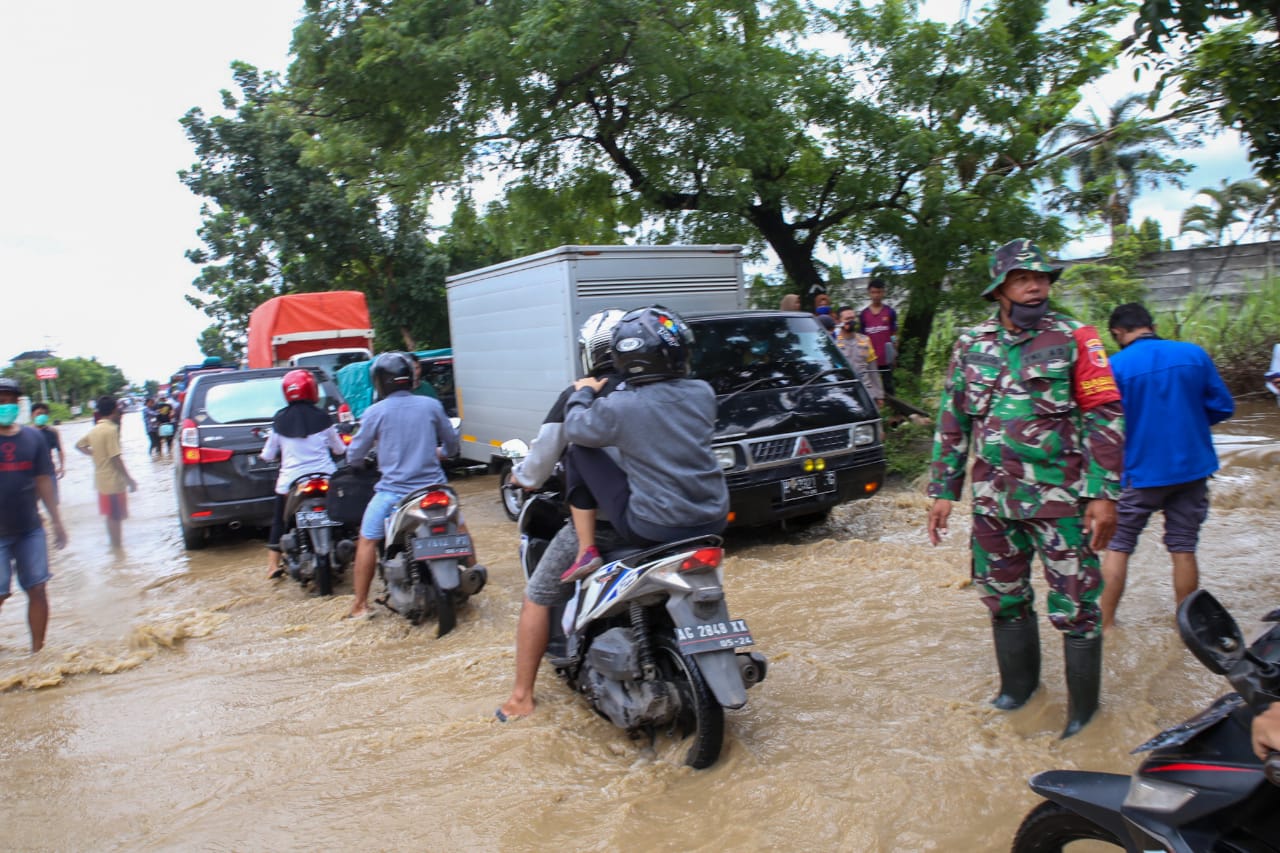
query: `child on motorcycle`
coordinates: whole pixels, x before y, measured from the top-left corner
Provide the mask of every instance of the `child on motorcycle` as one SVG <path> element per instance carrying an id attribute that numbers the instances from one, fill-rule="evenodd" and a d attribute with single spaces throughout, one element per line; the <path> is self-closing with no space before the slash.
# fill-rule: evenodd
<path id="1" fill-rule="evenodd" d="M 561 579 L 568 583 L 586 576 L 604 564 L 595 542 L 596 509 L 602 509 L 624 541 L 640 546 L 721 532 L 726 525 L 729 501 L 721 466 L 711 450 L 717 412 L 714 392 L 706 382 L 688 378 L 692 333 L 681 317 L 663 307 L 654 306 L 628 312 L 613 329 L 614 366 L 625 384 L 609 396 L 598 396 L 606 382 L 592 376 L 578 380 L 566 406 L 564 433 L 571 445 L 566 452 L 566 491 L 579 544 L 578 558 Z M 617 453 L 617 462 L 605 447 Z"/>

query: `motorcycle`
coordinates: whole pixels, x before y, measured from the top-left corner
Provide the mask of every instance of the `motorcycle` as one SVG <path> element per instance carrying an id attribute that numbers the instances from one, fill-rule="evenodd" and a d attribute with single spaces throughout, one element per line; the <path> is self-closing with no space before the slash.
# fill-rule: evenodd
<path id="1" fill-rule="evenodd" d="M 596 712 L 633 736 L 647 735 L 652 744 L 661 729 L 680 738 L 693 738 L 684 760 L 695 769 L 710 767 L 719 757 L 723 746 L 724 710 L 743 707 L 747 689 L 765 679 L 768 663 L 762 654 L 740 650 L 755 643 L 744 620 L 730 619 L 722 585 L 722 539 L 712 536 L 667 543 L 650 549 L 605 550 L 606 563 L 591 576 L 577 582 L 576 596 L 566 605 L 553 608 L 547 658 L 567 685 L 583 694 Z M 521 564 L 527 580 L 552 538 L 566 522 L 567 513 L 559 493 L 541 491 L 524 500 L 519 519 Z M 601 524 L 599 544 L 604 544 L 608 532 Z"/>
<path id="2" fill-rule="evenodd" d="M 444 636 L 456 626 L 456 609 L 485 586 L 488 571 L 482 566 L 462 567 L 462 563 L 475 556 L 471 536 L 458 530 L 459 501 L 456 492 L 447 485 L 441 484 L 420 489 L 405 496 L 386 522 L 383 550 L 378 559 L 378 571 L 387 592 L 378 602 L 409 619 L 415 626 L 431 616 L 437 619 L 437 637 Z"/>
<path id="3" fill-rule="evenodd" d="M 1280 698 L 1280 625 L 1273 625 L 1248 647 L 1233 617 L 1208 591 L 1197 590 L 1178 609 L 1178 628 L 1185 645 L 1210 671 L 1225 676 L 1235 689 L 1189 720 L 1165 730 L 1133 750 L 1134 754 L 1151 751 L 1133 776 L 1081 771 L 1053 770 L 1032 776 L 1029 786 L 1046 799 L 1025 817 L 1013 842 L 1013 852 L 1058 851 L 1071 842 L 1086 839 L 1105 842 L 1128 851 L 1280 851 L 1280 753 L 1272 752 L 1264 764 L 1252 752 L 1250 728 L 1254 715 Z M 1263 618 L 1265 622 L 1280 623 L 1279 608 Z"/>
<path id="4" fill-rule="evenodd" d="M 290 577 L 302 584 L 313 583 L 318 594 L 324 596 L 331 595 L 335 583 L 350 564 L 355 554 L 354 532 L 341 522 L 330 517 L 327 506 L 330 495 L 330 474 L 316 472 L 299 477 L 292 483 L 285 505 L 285 530 L 279 541 L 282 563 Z"/>

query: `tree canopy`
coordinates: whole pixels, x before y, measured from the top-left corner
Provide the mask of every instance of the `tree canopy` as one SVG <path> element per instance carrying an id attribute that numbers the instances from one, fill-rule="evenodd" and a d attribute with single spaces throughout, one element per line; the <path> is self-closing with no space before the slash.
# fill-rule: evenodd
<path id="1" fill-rule="evenodd" d="M 316 132 L 316 123 L 290 100 L 277 76 L 238 62 L 233 68 L 239 96 L 223 91 L 223 107 L 230 115 L 206 116 L 201 109 L 191 109 L 181 121 L 199 160 L 179 178 L 204 201 L 199 232 L 204 247 L 187 252 L 188 258 L 202 267 L 194 285 L 206 298 L 187 298 L 215 320 L 215 331 L 202 333 L 199 345 L 208 354 L 241 351 L 250 312 L 268 298 L 288 292 L 355 288 L 366 293 L 384 347 L 415 349 L 422 345 L 443 345 L 449 336 L 442 286 L 446 261 L 425 242 L 423 206 L 409 199 L 398 203 L 365 182 L 349 180 L 325 166 L 309 163 L 304 152 L 306 138 Z"/>
<path id="2" fill-rule="evenodd" d="M 1110 2 L 1087 7 L 1061 28 L 1048 27 L 1043 0 L 996 0 L 973 21 L 949 25 L 918 19 L 914 3 L 887 0 L 874 8 L 851 2 L 826 10 L 786 0 L 770 4 L 701 0 L 675 5 L 655 0 L 390 0 L 310 0 L 295 36 L 290 98 L 307 117 L 306 158 L 356 182 L 375 182 L 398 204 L 419 204 L 434 190 L 510 169 L 519 173 L 524 191 L 580 192 L 590 184 L 592 197 L 613 199 L 669 239 L 746 243 L 757 251 L 770 246 L 797 290 L 822 283 L 820 248 L 853 244 L 908 265 L 915 335 L 926 335 L 948 271 L 976 265 L 984 250 L 1011 237 L 1030 233 L 1053 245 L 1066 235 L 1032 203 L 1033 182 L 1044 173 L 1045 138 L 1077 105 L 1080 87 L 1109 70 L 1119 46 L 1105 33 L 1127 10 Z"/>

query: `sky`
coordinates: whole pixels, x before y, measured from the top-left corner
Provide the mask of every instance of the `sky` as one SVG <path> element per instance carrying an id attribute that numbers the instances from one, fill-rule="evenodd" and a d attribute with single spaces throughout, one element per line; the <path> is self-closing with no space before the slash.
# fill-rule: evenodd
<path id="1" fill-rule="evenodd" d="M 50 349 L 62 358 L 89 357 L 120 367 L 130 381 L 160 380 L 182 364 L 201 360 L 196 338 L 211 320 L 184 300 L 198 271 L 183 253 L 198 246 L 199 202 L 177 179 L 177 172 L 194 162 L 193 150 L 177 121 L 193 105 L 217 113 L 220 89 L 234 88 L 229 63 L 241 59 L 266 70 L 285 71 L 293 27 L 301 12 L 302 0 L 140 0 L 124 5 L 81 0 L 63 2 L 10 4 L 0 34 L 0 79 L 8 80 L 5 129 L 1 134 L 0 268 L 3 272 L 6 330 L 0 364 L 27 350 Z M 1166 237 L 1176 235 L 1180 216 L 1198 188 L 1249 176 L 1240 140 L 1228 133 L 1180 155 L 1198 165 L 1183 188 L 1145 192 L 1134 207 L 1135 222 L 1149 215 L 1161 222 Z M 1099 112 L 1134 88 L 1131 75 L 1119 71 L 1084 95 Z M 1066 257 L 1084 257 L 1106 246 L 1102 236 L 1067 247 Z"/>

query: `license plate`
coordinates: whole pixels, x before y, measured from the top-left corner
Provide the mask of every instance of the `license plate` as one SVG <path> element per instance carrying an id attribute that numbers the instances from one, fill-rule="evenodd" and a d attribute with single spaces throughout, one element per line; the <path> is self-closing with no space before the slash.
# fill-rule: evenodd
<path id="1" fill-rule="evenodd" d="M 447 534 L 449 535 L 431 536 L 413 539 L 413 559 L 418 560 L 445 559 L 458 559 L 473 556 L 474 550 L 471 538 L 468 534 Z"/>
<path id="2" fill-rule="evenodd" d="M 753 645 L 754 641 L 744 620 L 730 620 L 675 627 L 675 635 L 678 645 L 682 652 L 689 655 Z"/>
<path id="3" fill-rule="evenodd" d="M 836 491 L 836 475 L 834 471 L 826 471 L 820 473 L 790 478 L 782 483 L 782 501 L 798 500 Z"/>
<path id="4" fill-rule="evenodd" d="M 314 510 L 312 511 L 300 511 L 296 513 L 296 525 L 300 528 L 314 528 L 332 526 L 336 526 L 340 523 L 330 519 L 325 510 Z"/>

